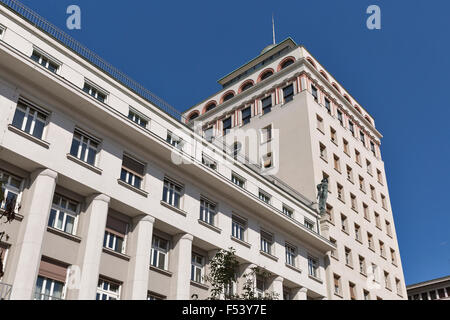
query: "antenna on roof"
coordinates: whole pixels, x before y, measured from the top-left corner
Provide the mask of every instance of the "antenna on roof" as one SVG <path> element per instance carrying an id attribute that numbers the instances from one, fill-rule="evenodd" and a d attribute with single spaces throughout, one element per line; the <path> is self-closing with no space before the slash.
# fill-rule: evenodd
<path id="1" fill-rule="evenodd" d="M 272 19 L 273 35 L 273 45 L 276 45 L 275 30 L 274 16 L 272 13 Z"/>

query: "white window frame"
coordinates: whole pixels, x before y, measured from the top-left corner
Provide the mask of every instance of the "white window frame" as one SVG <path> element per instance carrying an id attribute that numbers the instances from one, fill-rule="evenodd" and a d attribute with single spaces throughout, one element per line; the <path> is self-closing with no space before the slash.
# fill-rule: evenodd
<path id="1" fill-rule="evenodd" d="M 259 130 L 261 133 L 261 144 L 267 143 L 271 141 L 273 138 L 273 125 L 271 124 Z"/>
<path id="2" fill-rule="evenodd" d="M 164 238 L 157 235 L 154 235 L 152 241 L 151 258 L 150 265 L 156 268 L 159 268 L 160 256 L 161 254 L 165 256 L 164 261 L 164 265 L 163 270 L 168 270 L 169 259 L 170 241 Z M 167 247 L 165 248 L 160 245 L 160 241 L 158 240 L 162 240 L 167 242 Z M 156 265 L 153 265 L 153 261 L 155 260 L 155 254 L 156 256 Z"/>
<path id="3" fill-rule="evenodd" d="M 204 165 L 213 170 L 217 171 L 217 162 L 214 160 L 209 156 L 204 153 L 202 153 L 202 161 L 203 165 Z"/>
<path id="4" fill-rule="evenodd" d="M 308 275 L 318 279 L 320 279 L 320 273 L 319 262 L 318 258 L 316 258 L 310 255 L 308 255 Z"/>
<path id="5" fill-rule="evenodd" d="M 85 79 L 84 84 L 82 90 L 86 93 L 100 102 L 105 103 L 107 103 L 109 95 L 109 94 L 106 90 L 102 89 L 91 81 L 87 79 Z M 99 98 L 99 94 L 101 94 L 105 96 L 104 101 L 101 101 Z M 85 90 L 86 86 L 90 87 L 89 88 L 88 92 L 86 91 Z"/>
<path id="6" fill-rule="evenodd" d="M 120 300 L 121 290 L 121 284 L 117 283 L 101 278 L 99 278 L 96 294 L 100 294 L 100 298 L 102 298 L 102 295 L 104 295 L 108 298 L 105 300 Z M 117 292 L 111 290 L 111 284 L 116 286 L 117 284 L 118 288 Z M 102 284 L 107 284 L 108 289 L 104 289 Z M 100 299 L 98 300 L 104 300 Z M 112 298 L 114 299 L 109 299 Z"/>
<path id="7" fill-rule="evenodd" d="M 46 53 L 42 50 L 34 46 L 32 54 L 30 57 L 32 60 L 46 69 L 52 72 L 49 68 L 50 63 L 54 64 L 56 66 L 56 70 L 54 72 L 55 74 L 59 74 L 59 71 L 61 67 L 62 63 L 55 58 Z M 36 56 L 40 56 L 39 57 L 38 61 L 36 61 L 32 58 L 35 54 L 36 52 Z M 45 58 L 46 62 L 44 66 L 42 63 Z"/>
<path id="8" fill-rule="evenodd" d="M 246 232 L 248 223 L 247 219 L 241 217 L 234 214 L 232 216 L 232 236 L 237 239 L 243 241 L 245 241 L 246 237 Z"/>
<path id="9" fill-rule="evenodd" d="M 191 263 L 191 281 L 193 281 L 197 283 L 203 283 L 205 262 L 205 257 L 201 255 L 194 252 L 192 252 Z M 197 279 L 198 272 L 196 271 L 200 270 L 200 279 Z M 197 258 L 201 258 L 201 263 L 197 262 Z"/>
<path id="10" fill-rule="evenodd" d="M 122 158 L 121 177 L 121 181 L 125 183 L 134 187 L 142 190 L 143 188 L 146 168 L 147 166 L 144 162 L 140 161 L 126 153 L 124 153 Z M 140 175 L 140 174 L 136 172 L 132 172 L 129 168 L 126 168 L 123 164 L 123 158 L 126 157 L 133 161 L 134 161 L 143 166 L 144 170 L 143 175 Z M 135 186 L 136 178 L 140 178 L 140 182 L 139 187 Z M 124 181 L 122 178 L 122 170 L 125 171 L 125 176 Z"/>
<path id="11" fill-rule="evenodd" d="M 316 224 L 312 221 L 310 219 L 304 218 L 304 226 L 308 229 L 314 231 Z M 307 226 L 309 225 L 312 227 Z"/>
<path id="12" fill-rule="evenodd" d="M 4 189 L 4 195 L 3 193 L 4 198 L 3 202 L 0 203 L 0 209 L 3 209 L 6 203 L 7 197 L 9 193 L 11 193 L 15 195 L 16 199 L 16 204 L 14 210 L 15 213 L 18 213 L 18 208 L 19 210 L 22 195 L 22 191 L 24 186 L 25 179 L 21 178 L 10 173 L 2 170 L 0 168 L 0 180 L 4 181 L 3 180 L 5 175 L 9 176 L 8 177 L 7 181 L 5 181 L 2 185 Z M 18 189 L 16 186 L 11 185 L 12 178 L 18 181 L 20 181 L 20 185 Z"/>
<path id="13" fill-rule="evenodd" d="M 272 196 L 266 192 L 260 189 L 259 192 L 259 196 L 258 196 L 261 201 L 265 202 L 265 203 L 270 205 L 271 204 L 271 200 Z"/>
<path id="14" fill-rule="evenodd" d="M 290 265 L 291 266 L 296 267 L 297 252 L 297 248 L 293 245 L 289 243 L 286 242 L 285 245 L 285 250 L 286 264 Z"/>
<path id="15" fill-rule="evenodd" d="M 166 177 L 164 180 L 163 194 L 163 198 L 162 200 L 168 204 L 174 207 L 181 209 L 182 205 L 183 194 L 184 188 L 182 185 Z M 175 205 L 175 196 L 177 193 L 179 200 L 178 206 Z M 167 189 L 166 195 L 167 199 L 164 199 L 164 189 Z"/>
<path id="16" fill-rule="evenodd" d="M 19 109 L 25 113 L 21 127 L 15 127 L 18 129 L 40 140 L 44 140 L 46 135 L 49 117 L 50 113 L 43 109 L 22 98 L 20 98 L 17 104 L 15 113 Z M 44 124 L 43 130 L 42 132 L 42 136 L 39 138 L 33 135 L 35 127 L 36 121 L 38 121 Z M 30 126 L 29 131 L 25 131 L 28 121 L 32 121 Z M 38 118 L 39 113 L 45 116 L 45 120 L 39 119 Z M 33 115 L 31 119 L 30 118 L 31 111 L 33 111 Z M 24 106 L 22 106 L 19 104 L 23 104 Z M 24 107 L 26 108 L 24 111 Z"/>
<path id="17" fill-rule="evenodd" d="M 76 139 L 79 143 L 77 154 L 75 155 L 71 153 L 70 154 L 81 161 L 86 163 L 95 167 L 97 166 L 98 158 L 98 153 L 99 155 L 101 141 L 87 133 L 83 130 L 79 128 L 75 128 L 73 135 L 72 142 Z M 97 144 L 97 147 L 95 149 L 94 164 L 87 162 L 89 153 L 93 143 Z M 83 158 L 81 154 L 83 147 L 83 143 L 86 143 L 86 148 L 85 153 Z M 80 139 L 76 137 L 76 134 L 80 135 Z M 72 145 L 70 151 L 72 151 Z"/>
<path id="18" fill-rule="evenodd" d="M 137 124 L 141 127 L 145 129 L 148 129 L 150 123 L 150 119 L 146 116 L 134 109 L 135 108 L 130 107 L 129 109 L 128 118 L 130 120 Z M 145 125 L 142 124 L 144 123 L 141 123 L 145 121 Z"/>
<path id="19" fill-rule="evenodd" d="M 36 287 L 35 285 L 34 300 L 64 300 L 65 296 L 65 291 L 66 286 L 65 283 L 39 275 L 38 274 L 37 280 L 39 277 L 43 279 L 42 288 L 41 287 L 41 292 L 39 293 L 36 292 Z M 59 298 L 53 297 L 54 292 L 55 282 L 61 283 L 63 284 L 62 289 L 61 298 Z M 45 294 L 45 290 L 49 281 L 50 283 L 50 291 L 48 295 Z M 37 294 L 39 294 L 40 299 L 36 299 Z M 43 298 L 47 298 L 48 299 L 43 299 Z"/>
<path id="20" fill-rule="evenodd" d="M 262 229 L 260 231 L 260 250 L 265 253 L 270 255 L 274 255 L 273 250 L 274 239 L 274 235 L 270 232 L 269 232 Z"/>
<path id="21" fill-rule="evenodd" d="M 289 207 L 288 206 L 283 204 L 282 209 L 283 214 L 284 214 L 289 217 L 292 218 L 293 218 L 294 212 L 294 210 Z"/>
<path id="22" fill-rule="evenodd" d="M 4 25 L 0 24 L 0 40 L 2 40 L 6 31 L 6 27 Z"/>
<path id="23" fill-rule="evenodd" d="M 245 189 L 246 181 L 246 180 L 239 175 L 233 172 L 232 175 L 232 179 L 231 179 L 234 184 L 241 188 Z M 238 182 L 240 183 L 235 183 Z"/>
<path id="24" fill-rule="evenodd" d="M 104 246 L 106 248 L 111 250 L 115 252 L 120 252 L 118 253 L 124 254 L 126 251 L 126 244 L 128 229 L 128 225 L 127 223 L 126 229 L 126 233 L 122 240 L 122 248 L 120 248 L 120 251 L 116 251 L 115 249 L 116 243 L 118 238 L 122 238 L 121 237 L 115 234 L 109 232 L 105 230 L 104 241 L 105 243 L 105 239 L 106 237 L 106 242 Z M 113 239 L 112 242 L 112 247 L 109 246 L 109 245 L 111 238 Z"/>
<path id="25" fill-rule="evenodd" d="M 217 203 L 214 202 L 204 197 L 201 197 L 200 201 L 200 205 L 199 220 L 200 220 L 210 225 L 214 226 L 216 222 L 217 208 Z"/>
<path id="26" fill-rule="evenodd" d="M 295 87 L 296 87 L 293 82 L 285 86 L 281 89 L 283 98 L 283 102 L 286 103 L 293 101 L 294 97 L 296 93 L 295 91 Z M 286 101 L 285 93 L 285 89 L 289 88 L 287 87 L 292 87 L 292 95 L 288 96 L 291 99 L 288 101 Z"/>
<path id="27" fill-rule="evenodd" d="M 167 131 L 167 135 L 166 142 L 168 143 L 174 147 L 181 150 L 181 149 L 183 145 L 183 139 L 177 136 L 172 132 L 169 130 Z"/>
<path id="28" fill-rule="evenodd" d="M 52 203 L 51 211 L 55 209 L 55 216 L 54 225 L 49 226 L 52 228 L 57 229 L 65 233 L 70 233 L 68 234 L 76 235 L 77 231 L 79 214 L 80 210 L 80 203 L 76 201 L 70 199 L 60 194 L 55 193 Z M 67 220 L 68 215 L 74 218 L 73 229 L 71 233 L 64 231 Z M 58 218 L 61 212 L 63 215 L 62 227 L 60 228 L 57 226 Z M 68 207 L 70 203 L 76 205 L 76 210 L 74 211 L 70 210 Z M 63 207 L 61 204 L 63 200 L 66 201 L 66 207 Z M 59 197 L 58 205 L 54 203 L 56 197 Z M 50 216 L 49 218 L 49 224 L 50 222 Z"/>

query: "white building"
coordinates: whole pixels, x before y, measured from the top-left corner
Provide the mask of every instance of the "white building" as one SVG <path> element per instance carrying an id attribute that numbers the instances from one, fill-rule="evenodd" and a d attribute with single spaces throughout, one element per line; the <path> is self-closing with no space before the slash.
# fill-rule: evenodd
<path id="1" fill-rule="evenodd" d="M 407 286 L 408 300 L 450 300 L 450 276 L 440 278 L 426 281 L 414 284 Z"/>
<path id="2" fill-rule="evenodd" d="M 209 284 L 202 278 L 208 271 L 208 262 L 218 249 L 234 247 L 240 263 L 240 277 L 254 265 L 265 268 L 273 276 L 258 284 L 258 290 L 275 292 L 287 299 L 323 299 L 328 297 L 329 267 L 327 252 L 336 249 L 324 232 L 320 232 L 318 213 L 311 201 L 316 195 L 293 184 L 305 197 L 275 179 L 261 174 L 255 166 L 237 162 L 220 147 L 208 142 L 175 117 L 174 110 L 133 81 L 30 11 L 24 10 L 19 2 L 8 0 L 9 6 L 0 5 L 0 173 L 6 199 L 16 198 L 16 218 L 12 223 L 0 225 L 11 237 L 2 239 L 1 250 L 4 271 L 0 287 L 1 298 L 28 299 L 188 299 L 195 294 L 201 299 L 208 297 Z M 403 279 L 400 267 L 391 275 Z M 270 200 L 259 195 L 262 189 Z M 398 250 L 394 237 L 391 246 Z M 316 182 L 305 178 L 304 184 Z"/>

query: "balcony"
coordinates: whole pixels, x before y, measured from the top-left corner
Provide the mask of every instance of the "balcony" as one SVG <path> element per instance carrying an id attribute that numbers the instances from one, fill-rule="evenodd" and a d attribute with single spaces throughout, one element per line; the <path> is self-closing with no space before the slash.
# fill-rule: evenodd
<path id="1" fill-rule="evenodd" d="M 12 285 L 7 284 L 3 283 L 0 282 L 0 300 L 9 300 L 10 298 L 11 291 L 12 289 Z"/>

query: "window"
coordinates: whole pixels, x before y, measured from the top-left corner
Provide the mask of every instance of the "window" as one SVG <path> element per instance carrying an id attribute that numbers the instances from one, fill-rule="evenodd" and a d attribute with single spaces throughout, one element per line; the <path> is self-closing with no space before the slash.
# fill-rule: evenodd
<path id="1" fill-rule="evenodd" d="M 344 151 L 348 156 L 349 154 L 349 144 L 347 140 L 343 139 L 343 147 Z"/>
<path id="2" fill-rule="evenodd" d="M 125 242 L 128 229 L 128 223 L 112 216 L 108 216 L 106 226 L 103 245 L 104 248 L 107 248 L 119 253 L 125 253 L 126 242 Z"/>
<path id="3" fill-rule="evenodd" d="M 148 119 L 147 119 L 136 112 L 131 110 L 129 110 L 128 118 L 140 126 L 144 128 L 147 128 L 148 124 Z"/>
<path id="4" fill-rule="evenodd" d="M 374 248 L 373 236 L 372 234 L 368 232 L 367 235 L 368 241 L 368 245 L 369 247 L 373 252 Z"/>
<path id="5" fill-rule="evenodd" d="M 330 133 L 331 141 L 336 144 L 337 144 L 337 140 L 336 131 L 335 129 L 331 127 L 330 129 Z"/>
<path id="6" fill-rule="evenodd" d="M 325 144 L 324 146 L 321 142 L 319 146 L 320 148 L 320 156 L 323 160 L 327 161 L 326 158 L 327 158 L 327 154 Z"/>
<path id="7" fill-rule="evenodd" d="M 390 251 L 391 257 L 391 261 L 393 265 L 397 265 L 397 260 L 395 250 L 391 248 Z"/>
<path id="8" fill-rule="evenodd" d="M 70 153 L 72 156 L 80 160 L 93 166 L 97 165 L 96 164 L 96 160 L 97 154 L 99 150 L 100 141 L 90 136 L 79 129 L 75 129 L 71 146 Z"/>
<path id="9" fill-rule="evenodd" d="M 208 142 L 212 142 L 214 138 L 214 127 L 212 126 L 210 127 L 205 129 L 203 133 L 204 133 L 204 137 Z"/>
<path id="10" fill-rule="evenodd" d="M 120 300 L 120 290 L 121 286 L 119 284 L 106 280 L 100 278 L 98 282 L 97 292 L 96 296 L 96 300 Z"/>
<path id="11" fill-rule="evenodd" d="M 376 196 L 375 188 L 371 185 L 370 184 L 371 196 L 372 200 L 376 201 L 375 202 L 377 201 Z"/>
<path id="12" fill-rule="evenodd" d="M 331 254 L 330 252 L 331 257 L 336 258 L 334 259 L 338 259 L 337 245 L 337 241 L 333 238 L 330 237 L 330 242 L 337 247 L 336 248 L 336 249 L 331 250 Z"/>
<path id="13" fill-rule="evenodd" d="M 390 290 L 391 290 L 390 276 L 388 272 L 385 271 L 384 273 L 385 287 Z"/>
<path id="14" fill-rule="evenodd" d="M 263 115 L 271 112 L 272 104 L 272 97 L 271 95 L 263 99 L 262 100 L 262 109 Z"/>
<path id="15" fill-rule="evenodd" d="M 366 192 L 364 178 L 361 176 L 359 176 L 359 187 L 361 191 L 365 193 Z"/>
<path id="16" fill-rule="evenodd" d="M 308 256 L 308 274 L 313 277 L 318 278 L 319 278 L 319 266 L 318 259 L 314 257 L 310 256 Z"/>
<path id="17" fill-rule="evenodd" d="M 368 174 L 372 176 L 372 165 L 370 161 L 368 160 L 366 160 L 367 172 Z"/>
<path id="18" fill-rule="evenodd" d="M 225 136 L 229 131 L 230 129 L 231 131 L 232 125 L 232 118 L 230 117 L 224 120 L 223 121 L 223 135 Z"/>
<path id="19" fill-rule="evenodd" d="M 347 179 L 351 182 L 353 182 L 353 172 L 352 168 L 347 165 Z"/>
<path id="20" fill-rule="evenodd" d="M 294 89 L 293 84 L 291 84 L 284 88 L 283 89 L 283 93 L 284 103 L 287 103 L 293 100 L 294 93 Z"/>
<path id="21" fill-rule="evenodd" d="M 139 189 L 141 189 L 145 173 L 145 164 L 142 163 L 126 155 L 123 155 L 123 160 L 121 172 L 120 180 Z"/>
<path id="22" fill-rule="evenodd" d="M 349 288 L 350 296 L 351 300 L 356 300 L 356 293 L 355 284 L 350 282 L 349 283 Z"/>
<path id="23" fill-rule="evenodd" d="M 392 237 L 392 232 L 391 225 L 389 221 L 385 220 L 386 230 L 387 235 L 390 237 Z"/>
<path id="24" fill-rule="evenodd" d="M 345 248 L 345 261 L 347 266 L 351 266 L 353 265 L 352 260 L 352 254 L 351 249 L 350 249 L 346 247 Z"/>
<path id="25" fill-rule="evenodd" d="M 436 291 L 438 291 L 438 295 L 439 299 L 444 299 L 445 297 L 445 289 L 443 288 L 441 288 Z"/>
<path id="26" fill-rule="evenodd" d="M 256 275 L 256 289 L 255 287 L 256 294 L 258 298 L 263 298 L 266 288 L 266 282 L 264 278 L 260 275 Z"/>
<path id="27" fill-rule="evenodd" d="M 247 225 L 247 221 L 244 219 L 233 215 L 232 218 L 232 235 L 233 237 L 242 241 L 244 241 L 244 236 Z"/>
<path id="28" fill-rule="evenodd" d="M 265 143 L 271 141 L 272 137 L 272 125 L 269 125 L 261 130 L 261 135 L 262 143 Z"/>
<path id="29" fill-rule="evenodd" d="M 205 113 L 212 110 L 216 107 L 216 103 L 212 102 L 213 103 L 208 104 L 205 109 Z"/>
<path id="30" fill-rule="evenodd" d="M 156 268 L 164 270 L 168 270 L 169 245 L 169 241 L 160 237 L 156 236 L 153 236 L 151 254 L 151 265 Z"/>
<path id="31" fill-rule="evenodd" d="M 270 204 L 271 196 L 269 195 L 265 192 L 261 190 L 259 190 L 259 199 L 265 202 L 265 203 Z"/>
<path id="32" fill-rule="evenodd" d="M 363 290 L 364 298 L 364 300 L 370 300 L 370 295 L 369 291 L 365 290 Z"/>
<path id="33" fill-rule="evenodd" d="M 357 211 L 358 210 L 356 196 L 352 194 L 350 194 L 351 200 L 351 208 L 355 211 Z"/>
<path id="34" fill-rule="evenodd" d="M 396 287 L 396 291 L 398 295 L 402 295 L 402 291 L 401 284 L 400 280 L 397 278 L 395 278 Z"/>
<path id="35" fill-rule="evenodd" d="M 164 181 L 163 195 L 163 199 L 162 200 L 172 206 L 178 208 L 180 208 L 180 202 L 182 195 L 183 187 L 180 185 L 166 178 Z"/>
<path id="36" fill-rule="evenodd" d="M 344 202 L 345 202 L 344 193 L 343 186 L 338 183 L 337 184 L 337 191 L 338 199 Z"/>
<path id="37" fill-rule="evenodd" d="M 315 223 L 310 220 L 309 220 L 305 218 L 304 221 L 304 223 L 305 227 L 313 231 L 314 231 L 315 225 Z"/>
<path id="38" fill-rule="evenodd" d="M 380 216 L 377 212 L 374 212 L 375 219 L 375 223 L 377 228 L 381 229 L 381 225 Z"/>
<path id="39" fill-rule="evenodd" d="M 204 257 L 198 254 L 194 253 L 192 253 L 191 268 L 191 280 L 198 283 L 202 283 L 203 276 L 204 270 Z"/>
<path id="40" fill-rule="evenodd" d="M 379 195 L 381 196 L 382 208 L 386 210 L 387 210 L 387 203 L 386 198 L 383 194 Z"/>
<path id="41" fill-rule="evenodd" d="M 235 142 L 233 145 L 233 153 L 232 155 L 234 160 L 238 160 L 238 156 L 242 148 L 242 144 L 239 142 Z"/>
<path id="42" fill-rule="evenodd" d="M 324 132 L 324 128 L 323 119 L 318 115 L 316 115 L 317 121 L 317 129 L 321 131 L 323 134 Z"/>
<path id="43" fill-rule="evenodd" d="M 107 94 L 101 91 L 100 89 L 96 88 L 92 85 L 86 82 L 85 82 L 84 86 L 83 91 L 90 95 L 99 101 L 104 103 L 106 100 Z"/>
<path id="44" fill-rule="evenodd" d="M 283 214 L 284 214 L 290 217 L 291 219 L 293 216 L 293 210 L 288 207 L 284 205 L 283 204 L 282 210 Z"/>
<path id="45" fill-rule="evenodd" d="M 353 136 L 355 136 L 355 132 L 354 125 L 352 121 L 347 122 L 349 123 L 349 129 Z"/>
<path id="46" fill-rule="evenodd" d="M 429 293 L 430 297 L 431 300 L 435 300 L 437 299 L 436 292 L 437 291 L 432 290 L 434 291 L 430 291 Z M 414 299 L 417 300 L 419 299 Z"/>
<path id="47" fill-rule="evenodd" d="M 71 200 L 58 194 L 55 194 L 53 200 L 52 206 L 49 218 L 48 225 L 53 228 L 58 229 L 66 233 L 74 235 L 76 234 L 79 210 L 79 203 Z"/>
<path id="48" fill-rule="evenodd" d="M 317 88 L 313 85 L 311 85 L 312 96 L 313 96 L 315 101 L 318 102 L 318 92 Z"/>
<path id="49" fill-rule="evenodd" d="M 41 53 L 36 50 L 34 50 L 31 57 L 32 60 L 41 65 L 45 68 L 49 70 L 54 73 L 58 73 L 57 72 L 59 68 L 59 63 L 57 63 L 50 58 L 48 56 Z"/>
<path id="50" fill-rule="evenodd" d="M 43 139 L 44 131 L 47 123 L 48 113 L 28 103 L 21 99 L 19 99 L 12 123 L 12 126 L 33 136 L 39 139 Z"/>
<path id="51" fill-rule="evenodd" d="M 369 208 L 367 204 L 363 203 L 364 218 L 369 221 L 370 221 L 370 217 Z"/>
<path id="52" fill-rule="evenodd" d="M 376 150 L 375 145 L 371 140 L 370 145 L 370 147 L 371 151 L 376 158 Z"/>
<path id="53" fill-rule="evenodd" d="M 383 185 L 383 178 L 382 173 L 381 171 L 377 169 L 377 179 L 379 183 Z"/>
<path id="54" fill-rule="evenodd" d="M 383 241 L 379 241 L 380 251 L 380 255 L 385 258 L 386 257 L 385 246 Z"/>
<path id="55" fill-rule="evenodd" d="M 355 239 L 360 242 L 362 241 L 361 234 L 361 229 L 359 225 L 357 224 L 354 225 L 355 233 Z"/>
<path id="56" fill-rule="evenodd" d="M 340 276 L 339 276 L 335 274 L 334 275 L 334 293 L 337 295 L 341 295 L 341 285 Z"/>
<path id="57" fill-rule="evenodd" d="M 200 202 L 200 220 L 211 225 L 214 225 L 215 218 L 216 212 L 216 204 L 213 203 L 205 199 L 201 199 Z"/>
<path id="58" fill-rule="evenodd" d="M 262 81 L 268 78 L 273 75 L 273 72 L 269 70 L 265 72 L 261 77 L 261 81 Z"/>
<path id="59" fill-rule="evenodd" d="M 208 167 L 213 170 L 217 170 L 217 162 L 212 159 L 208 156 L 204 154 L 202 154 L 202 161 L 203 165 L 204 165 Z"/>
<path id="60" fill-rule="evenodd" d="M 428 293 L 429 292 L 423 292 L 425 293 L 421 293 L 421 299 L 424 300 L 429 300 Z M 410 295 L 409 300 L 412 300 L 412 298 Z"/>
<path id="61" fill-rule="evenodd" d="M 337 112 L 337 116 L 338 120 L 342 127 L 343 125 L 344 127 L 343 116 L 343 115 L 341 111 L 339 109 Z"/>
<path id="62" fill-rule="evenodd" d="M 359 256 L 359 269 L 361 274 L 366 275 L 366 267 L 365 258 L 361 256 Z"/>
<path id="63" fill-rule="evenodd" d="M 337 155 L 333 155 L 334 166 L 334 170 L 335 169 L 339 172 L 341 172 L 341 162 L 339 161 L 339 157 Z"/>
<path id="64" fill-rule="evenodd" d="M 297 251 L 295 247 L 287 243 L 285 245 L 286 263 L 287 264 L 295 267 L 296 263 L 295 262 L 297 254 L 296 251 Z"/>
<path id="65" fill-rule="evenodd" d="M 348 233 L 348 224 L 347 217 L 345 215 L 341 214 L 341 227 L 342 231 L 343 231 L 347 233 Z"/>
<path id="66" fill-rule="evenodd" d="M 248 82 L 243 86 L 242 87 L 241 92 L 243 92 L 251 88 L 252 86 L 253 88 L 253 84 L 252 82 Z"/>
<path id="67" fill-rule="evenodd" d="M 182 138 L 179 137 L 175 135 L 175 134 L 168 130 L 167 132 L 167 136 L 166 141 L 168 143 L 174 147 L 177 148 L 181 150 L 183 144 L 182 140 L 183 142 Z"/>
<path id="68" fill-rule="evenodd" d="M 0 40 L 2 38 L 5 32 L 5 28 L 6 29 L 4 26 L 0 25 Z"/>
<path id="69" fill-rule="evenodd" d="M 378 268 L 376 264 L 372 263 L 372 267 L 371 271 L 372 271 L 374 277 L 374 281 L 378 283 L 379 283 L 379 279 Z"/>
<path id="70" fill-rule="evenodd" d="M 246 187 L 245 186 L 245 179 L 244 179 L 237 175 L 233 173 L 232 176 L 232 182 L 242 188 Z"/>
<path id="71" fill-rule="evenodd" d="M 294 62 L 294 60 L 290 59 L 286 60 L 286 61 L 282 63 L 281 68 L 281 70 L 293 64 Z"/>
<path id="72" fill-rule="evenodd" d="M 330 99 L 329 101 L 326 97 L 325 100 L 325 107 L 327 110 L 328 114 L 331 114 L 331 104 Z"/>
<path id="73" fill-rule="evenodd" d="M 242 124 L 245 125 L 249 123 L 250 123 L 251 115 L 251 107 L 247 107 L 241 111 L 242 119 Z"/>
<path id="74" fill-rule="evenodd" d="M 363 145 L 366 146 L 365 134 L 361 131 L 360 132 L 360 139 Z"/>
<path id="75" fill-rule="evenodd" d="M 44 277 L 39 275 L 36 282 L 36 286 L 35 291 L 34 300 L 62 300 L 63 298 L 64 282 L 57 281 L 49 278 Z"/>
<path id="76" fill-rule="evenodd" d="M 355 149 L 355 157 L 356 163 L 360 165 L 361 167 L 361 156 L 359 151 Z"/>
<path id="77" fill-rule="evenodd" d="M 231 93 L 227 93 L 223 98 L 223 103 L 233 98 L 234 97 L 234 93 L 230 92 Z"/>
<path id="78" fill-rule="evenodd" d="M 19 207 L 20 197 L 22 190 L 23 179 L 10 174 L 1 170 L 0 171 L 0 181 L 2 181 L 2 187 L 0 191 L 3 195 L 4 200 L 0 204 L 0 209 L 6 209 L 7 204 L 14 206 L 13 211 L 17 213 Z"/>
<path id="79" fill-rule="evenodd" d="M 165 297 L 161 296 L 156 294 L 148 293 L 147 298 L 148 301 L 161 301 L 166 300 Z"/>
<path id="80" fill-rule="evenodd" d="M 328 216 L 328 220 L 333 224 L 334 224 L 334 222 L 333 207 L 331 205 L 327 204 L 326 207 L 326 211 Z"/>
<path id="81" fill-rule="evenodd" d="M 261 247 L 260 250 L 270 255 L 272 254 L 273 235 L 269 233 L 262 230 L 260 232 Z"/>

